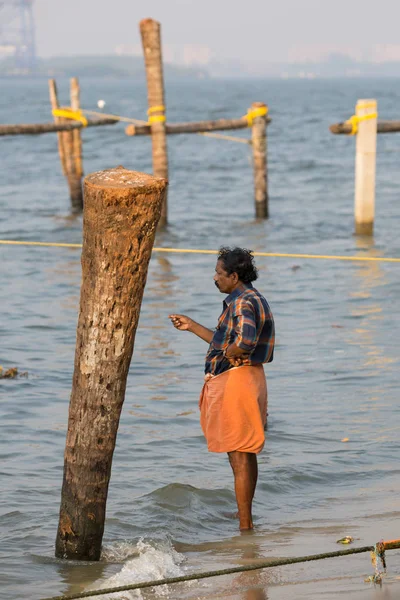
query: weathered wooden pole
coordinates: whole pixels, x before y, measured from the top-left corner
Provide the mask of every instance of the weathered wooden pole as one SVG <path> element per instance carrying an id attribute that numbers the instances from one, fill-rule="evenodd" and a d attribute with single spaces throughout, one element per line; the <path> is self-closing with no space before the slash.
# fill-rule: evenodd
<path id="1" fill-rule="evenodd" d="M 58 95 L 56 83 L 54 79 L 49 79 L 49 92 L 51 107 L 52 111 L 58 110 L 59 106 Z M 64 140 L 64 133 L 60 132 L 57 135 L 60 160 L 63 174 L 67 176 L 65 155 Z M 63 124 L 64 119 L 54 116 L 54 122 L 57 124 Z"/>
<path id="2" fill-rule="evenodd" d="M 60 159 L 63 171 L 68 183 L 72 208 L 73 212 L 78 212 L 82 211 L 83 205 L 82 177 L 76 167 L 75 152 L 74 131 L 66 131 L 58 134 Z M 59 109 L 56 85 L 54 80 L 49 81 L 50 98 L 52 110 Z M 75 105 L 77 100 L 76 93 L 76 86 L 71 83 L 71 99 L 74 98 Z M 56 123 L 63 123 L 68 120 L 63 117 L 55 116 L 54 118 Z M 79 85 L 78 87 L 78 103 L 79 101 Z"/>
<path id="3" fill-rule="evenodd" d="M 145 19 L 140 22 L 140 27 L 144 56 L 147 82 L 149 122 L 151 126 L 153 174 L 158 177 L 168 179 L 168 167 L 167 138 L 165 128 L 166 114 L 163 73 L 161 42 L 160 23 L 152 19 Z M 167 222 L 167 195 L 166 193 L 160 221 L 160 226 L 164 226 Z"/>
<path id="4" fill-rule="evenodd" d="M 73 382 L 70 405 L 64 464 L 64 472 L 59 523 L 56 541 L 56 556 L 70 559 L 87 560 L 98 560 L 100 556 L 111 467 L 121 409 L 123 404 L 127 377 L 147 274 L 148 265 L 167 184 L 163 179 L 119 167 L 89 175 L 84 180 L 84 209 L 82 267 L 82 279 Z"/>
<path id="5" fill-rule="evenodd" d="M 52 123 L 28 124 L 20 124 L 0 125 L 0 136 L 31 135 L 35 135 L 58 132 L 69 131 L 80 129 L 84 127 L 88 127 L 108 125 L 113 125 L 119 122 L 117 119 L 109 118 L 105 118 L 101 119 L 95 119 L 87 120 L 86 126 L 81 122 L 70 120 L 64 122 Z M 58 117 L 55 117 L 63 122 L 64 120 Z"/>
<path id="6" fill-rule="evenodd" d="M 393 120 L 391 121 L 383 120 L 377 122 L 377 134 L 381 134 L 396 133 L 400 132 L 400 121 Z M 353 130 L 353 126 L 350 120 L 343 122 L 330 125 L 329 130 L 334 134 L 338 134 L 347 135 L 352 134 Z M 168 132 L 168 125 L 167 130 Z"/>
<path id="7" fill-rule="evenodd" d="M 358 129 L 356 137 L 355 195 L 355 233 L 363 235 L 373 235 L 375 207 L 376 152 L 377 142 L 377 100 L 366 100 L 360 100 L 357 102 L 355 115 Z"/>
<path id="8" fill-rule="evenodd" d="M 165 129 L 167 134 L 198 133 L 214 131 L 235 130 L 248 128 L 249 124 L 247 115 L 234 119 L 223 119 L 202 121 L 194 122 L 166 124 Z M 151 135 L 151 126 L 148 124 L 133 124 L 127 126 L 125 130 L 126 135 L 130 136 L 145 135 Z M 269 123 L 272 119 L 267 118 L 265 122 Z"/>
<path id="9" fill-rule="evenodd" d="M 82 142 L 81 129 L 77 129 L 72 132 L 73 142 L 73 147 L 74 165 L 76 173 L 76 177 L 81 180 L 83 176 L 83 167 L 82 146 Z M 72 78 L 70 81 L 70 93 L 71 109 L 74 111 L 80 111 L 80 87 L 78 78 Z"/>
<path id="10" fill-rule="evenodd" d="M 248 114 L 254 113 L 258 116 L 251 117 L 253 158 L 254 182 L 255 204 L 256 218 L 263 218 L 267 219 L 269 215 L 268 204 L 268 185 L 267 162 L 267 135 L 266 131 L 267 119 L 267 106 L 263 103 L 257 102 L 252 104 Z"/>
<path id="11" fill-rule="evenodd" d="M 82 170 L 81 157 L 80 136 L 81 138 L 80 130 L 63 133 L 64 140 L 66 168 L 66 175 L 70 192 L 71 206 L 73 212 L 81 212 L 83 208 Z M 71 109 L 75 110 L 79 110 L 79 84 L 77 79 L 71 79 L 70 84 L 70 95 Z M 73 102 L 76 108 L 72 107 Z M 79 135 L 78 139 L 74 136 Z"/>

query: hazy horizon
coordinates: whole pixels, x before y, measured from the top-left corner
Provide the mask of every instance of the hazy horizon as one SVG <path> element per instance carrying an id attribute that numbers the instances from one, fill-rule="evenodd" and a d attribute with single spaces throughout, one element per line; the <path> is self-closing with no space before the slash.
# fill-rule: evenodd
<path id="1" fill-rule="evenodd" d="M 278 3 L 267 3 L 261 0 L 255 0 L 251 3 L 205 0 L 200 3 L 189 0 L 149 0 L 143 5 L 125 0 L 113 0 L 112 4 L 90 0 L 35 0 L 34 9 L 38 55 L 42 57 L 61 55 L 105 55 L 119 52 L 123 54 L 140 53 L 139 21 L 146 17 L 151 17 L 161 22 L 164 54 L 174 62 L 207 64 L 211 61 L 227 61 L 238 60 L 250 64 L 318 61 L 333 53 L 343 53 L 357 60 L 380 62 L 400 59 L 400 46 L 397 42 L 397 19 L 400 15 L 400 5 L 393 0 L 381 0 L 379 12 L 367 10 L 364 0 L 338 0 L 334 3 L 324 3 L 319 0 L 282 0 Z"/>

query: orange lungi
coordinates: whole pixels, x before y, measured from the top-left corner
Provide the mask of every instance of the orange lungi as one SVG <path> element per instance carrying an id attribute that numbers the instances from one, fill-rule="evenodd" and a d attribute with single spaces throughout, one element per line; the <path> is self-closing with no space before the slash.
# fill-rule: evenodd
<path id="1" fill-rule="evenodd" d="M 227 452 L 236 451 L 252 453 L 258 453 L 262 450 L 265 440 L 264 426 L 266 421 L 267 407 L 267 386 L 263 366 L 259 365 L 256 366 L 243 366 L 231 369 L 215 376 L 206 375 L 199 402 L 200 412 L 200 423 L 208 445 L 208 450 L 212 452 Z"/>

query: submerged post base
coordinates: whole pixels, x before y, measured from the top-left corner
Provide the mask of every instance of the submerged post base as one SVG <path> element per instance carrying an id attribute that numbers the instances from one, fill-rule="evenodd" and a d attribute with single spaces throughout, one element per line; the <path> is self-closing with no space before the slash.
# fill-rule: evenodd
<path id="1" fill-rule="evenodd" d="M 268 211 L 268 205 L 266 201 L 261 201 L 263 202 L 256 202 L 255 204 L 256 218 L 261 219 L 268 219 L 269 216 Z"/>
<path id="2" fill-rule="evenodd" d="M 360 223 L 355 222 L 355 234 L 358 235 L 372 236 L 373 234 L 374 226 L 374 222 Z"/>

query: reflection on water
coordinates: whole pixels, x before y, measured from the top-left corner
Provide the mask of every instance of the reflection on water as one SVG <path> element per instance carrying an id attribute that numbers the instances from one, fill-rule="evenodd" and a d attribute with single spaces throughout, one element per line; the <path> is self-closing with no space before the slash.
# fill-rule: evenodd
<path id="1" fill-rule="evenodd" d="M 382 308 L 379 302 L 379 295 L 374 293 L 375 289 L 384 286 L 386 282 L 385 275 L 379 262 L 370 261 L 372 262 L 356 263 L 357 269 L 355 273 L 355 284 L 352 288 L 349 294 L 350 298 L 358 299 L 364 301 L 351 309 L 351 314 L 362 325 L 354 328 L 354 343 L 358 344 L 366 349 L 366 353 L 365 366 L 381 368 L 387 363 L 392 362 L 387 357 L 383 356 L 383 350 L 378 348 L 374 343 L 374 333 L 382 322 L 384 318 L 382 314 Z M 375 248 L 373 239 L 362 237 L 356 237 L 356 247 L 361 251 L 357 253 L 358 256 L 377 257 L 383 256 L 381 252 Z"/>
<path id="2" fill-rule="evenodd" d="M 398 361 L 398 357 L 388 356 L 381 334 L 386 318 L 382 304 L 384 288 L 387 283 L 386 273 L 379 262 L 372 261 L 363 263 L 354 263 L 354 283 L 349 294 L 349 298 L 358 300 L 356 306 L 351 306 L 351 314 L 356 324 L 347 342 L 356 346 L 361 350 L 363 373 L 368 377 L 380 375 L 378 385 L 371 385 L 366 396 L 360 405 L 360 415 L 353 419 L 353 423 L 361 426 L 368 422 L 374 422 L 377 412 L 385 406 L 385 401 L 382 397 L 382 388 L 384 380 Z M 355 243 L 359 256 L 378 257 L 384 256 L 382 252 L 376 248 L 373 238 L 363 237 L 355 237 Z M 400 430 L 397 426 L 395 429 L 380 429 L 378 437 L 374 436 L 375 441 L 390 440 L 384 435 L 384 431 L 391 432 Z M 356 428 L 353 433 L 360 433 Z"/>
<path id="3" fill-rule="evenodd" d="M 97 581 L 102 580 L 106 572 L 107 567 L 104 563 L 100 562 L 96 564 L 92 563 L 76 563 L 72 565 L 64 563 L 60 560 L 57 564 L 57 569 L 60 579 L 63 583 L 65 594 L 78 594 L 85 591 L 93 585 Z"/>
<path id="4" fill-rule="evenodd" d="M 268 570 L 263 572 L 259 571 L 253 571 L 250 573 L 244 573 L 232 579 L 231 586 L 235 589 L 244 589 L 241 595 L 241 600 L 268 600 L 267 590 Z M 249 564 L 254 564 L 259 559 L 266 560 L 262 557 L 260 545 L 255 541 L 247 545 L 244 547 L 240 563 L 244 565 Z"/>

